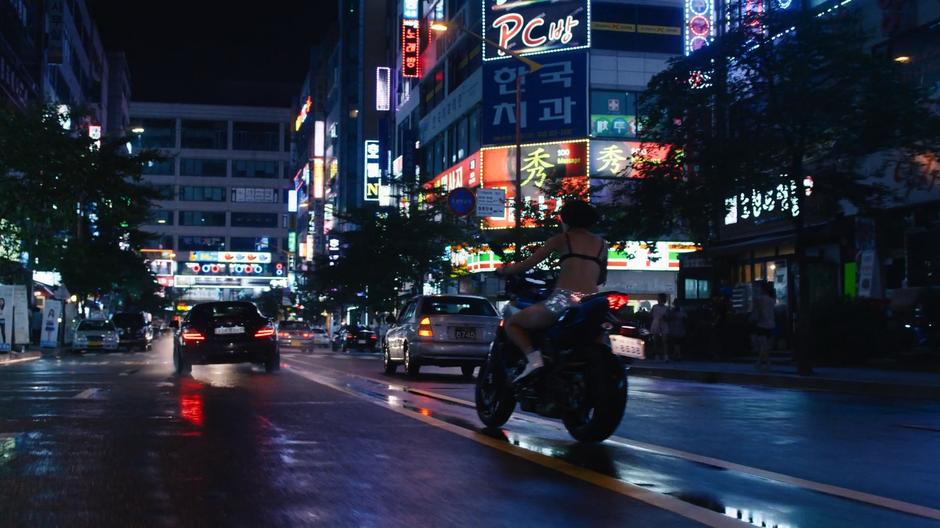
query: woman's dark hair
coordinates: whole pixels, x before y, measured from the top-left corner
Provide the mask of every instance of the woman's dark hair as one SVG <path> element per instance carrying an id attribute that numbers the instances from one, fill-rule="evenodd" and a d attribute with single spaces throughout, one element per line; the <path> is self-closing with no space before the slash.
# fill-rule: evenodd
<path id="1" fill-rule="evenodd" d="M 594 207 L 588 203 L 580 200 L 567 201 L 560 211 L 560 216 L 563 223 L 570 227 L 577 228 L 588 228 L 596 224 L 599 219 L 599 215 Z"/>

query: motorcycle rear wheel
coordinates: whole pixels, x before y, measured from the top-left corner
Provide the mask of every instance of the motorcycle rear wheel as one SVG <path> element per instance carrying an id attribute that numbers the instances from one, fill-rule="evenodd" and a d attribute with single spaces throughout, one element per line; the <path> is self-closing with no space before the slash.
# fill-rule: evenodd
<path id="1" fill-rule="evenodd" d="M 564 426 L 572 437 L 581 442 L 600 442 L 606 439 L 616 431 L 623 417 L 627 400 L 628 386 L 626 371 L 608 351 L 599 351 L 593 370 L 588 377 L 589 384 L 588 393 L 583 405 L 578 410 L 566 413 L 563 417 Z"/>

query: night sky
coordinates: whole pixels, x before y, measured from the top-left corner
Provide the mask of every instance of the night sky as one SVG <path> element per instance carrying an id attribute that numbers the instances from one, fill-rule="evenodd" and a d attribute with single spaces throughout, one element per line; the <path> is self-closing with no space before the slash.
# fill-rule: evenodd
<path id="1" fill-rule="evenodd" d="M 213 0 L 166 0 L 128 3 L 116 0 L 87 0 L 108 51 L 126 51 L 131 72 L 132 100 L 288 106 L 297 94 L 308 67 L 310 46 L 325 40 L 336 16 L 336 0 L 270 0 L 266 2 L 236 3 Z M 266 86 L 254 83 L 271 83 Z"/>

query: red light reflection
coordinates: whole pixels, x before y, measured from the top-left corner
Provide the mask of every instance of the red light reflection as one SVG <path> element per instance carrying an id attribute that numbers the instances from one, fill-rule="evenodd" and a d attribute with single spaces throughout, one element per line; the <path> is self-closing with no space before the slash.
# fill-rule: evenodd
<path id="1" fill-rule="evenodd" d="M 182 394 L 180 397 L 180 413 L 183 418 L 194 425 L 198 426 L 202 426 L 204 422 L 203 397 L 201 393 L 193 393 L 191 394 Z"/>

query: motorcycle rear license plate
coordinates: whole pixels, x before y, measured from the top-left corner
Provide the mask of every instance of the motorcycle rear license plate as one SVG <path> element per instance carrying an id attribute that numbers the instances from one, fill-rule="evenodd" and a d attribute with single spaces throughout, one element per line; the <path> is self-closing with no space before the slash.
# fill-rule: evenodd
<path id="1" fill-rule="evenodd" d="M 454 331 L 455 339 L 476 340 L 476 329 L 474 328 L 455 327 Z"/>
<path id="2" fill-rule="evenodd" d="M 616 355 L 636 359 L 645 359 L 645 342 L 640 339 L 617 335 L 609 335 L 612 351 Z"/>

